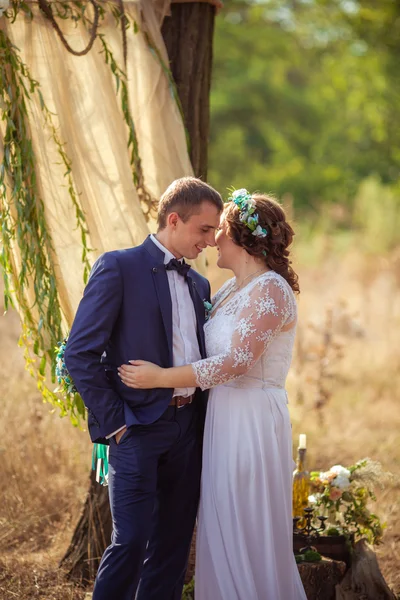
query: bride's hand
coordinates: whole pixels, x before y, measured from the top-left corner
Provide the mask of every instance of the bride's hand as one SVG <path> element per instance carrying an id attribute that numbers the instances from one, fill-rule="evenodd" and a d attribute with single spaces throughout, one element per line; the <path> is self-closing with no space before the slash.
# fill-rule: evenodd
<path id="1" fill-rule="evenodd" d="M 163 369 L 157 365 L 147 361 L 137 360 L 129 361 L 129 365 L 121 365 L 118 369 L 119 375 L 124 384 L 131 388 L 140 389 L 148 389 L 160 387 L 159 383 L 161 380 Z"/>

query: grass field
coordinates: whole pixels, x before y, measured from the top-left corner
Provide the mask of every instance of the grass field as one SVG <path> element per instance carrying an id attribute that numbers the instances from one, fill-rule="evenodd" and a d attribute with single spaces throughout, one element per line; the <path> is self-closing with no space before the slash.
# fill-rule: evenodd
<path id="1" fill-rule="evenodd" d="M 383 545 L 377 548 L 380 566 L 388 583 L 396 593 L 400 594 L 400 486 L 398 477 L 400 462 L 400 253 L 395 251 L 375 253 L 362 250 L 345 236 L 334 238 L 305 235 L 297 242 L 295 260 L 299 272 L 302 291 L 299 301 L 300 316 L 295 359 L 288 383 L 295 443 L 300 432 L 307 433 L 309 469 L 325 469 L 334 464 L 349 465 L 366 456 L 382 462 L 383 467 L 397 475 L 389 489 L 379 491 L 376 511 L 387 524 Z M 87 434 L 77 430 L 42 403 L 33 381 L 25 371 L 21 351 L 17 346 L 19 323 L 17 315 L 11 312 L 0 320 L 0 400 L 2 411 L 0 426 L 0 485 L 2 490 L 0 508 L 0 600 L 79 600 L 85 598 L 85 592 L 65 583 L 56 565 L 67 546 L 86 494 L 92 447 Z M 214 291 L 229 274 L 211 267 L 210 274 Z"/>

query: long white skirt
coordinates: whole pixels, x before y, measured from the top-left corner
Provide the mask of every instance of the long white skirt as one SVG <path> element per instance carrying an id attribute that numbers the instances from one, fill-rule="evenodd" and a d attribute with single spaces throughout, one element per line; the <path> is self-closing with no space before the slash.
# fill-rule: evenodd
<path id="1" fill-rule="evenodd" d="M 277 388 L 257 389 L 242 389 L 224 385 L 211 390 L 207 412 L 204 440 L 201 496 L 198 523 L 195 583 L 195 600 L 307 600 L 293 555 L 292 536 L 292 476 L 293 468 L 291 427 L 285 390 Z"/>

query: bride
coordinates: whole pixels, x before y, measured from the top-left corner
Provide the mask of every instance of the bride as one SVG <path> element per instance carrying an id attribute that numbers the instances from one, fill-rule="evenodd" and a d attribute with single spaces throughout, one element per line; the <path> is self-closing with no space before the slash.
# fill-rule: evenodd
<path id="1" fill-rule="evenodd" d="M 136 388 L 171 388 L 196 386 L 210 390 L 204 436 L 202 481 L 197 536 L 195 587 L 196 600 L 307 600 L 292 550 L 292 442 L 285 381 L 290 366 L 295 335 L 297 312 L 294 293 L 299 293 L 298 278 L 290 265 L 288 249 L 294 234 L 282 208 L 275 200 L 265 195 L 249 193 L 243 189 L 233 193 L 225 209 L 216 238 L 219 267 L 231 269 L 235 276 L 224 284 L 214 297 L 205 327 L 207 358 L 183 367 L 165 368 L 138 360 L 120 368 L 120 377 L 126 385 Z"/>

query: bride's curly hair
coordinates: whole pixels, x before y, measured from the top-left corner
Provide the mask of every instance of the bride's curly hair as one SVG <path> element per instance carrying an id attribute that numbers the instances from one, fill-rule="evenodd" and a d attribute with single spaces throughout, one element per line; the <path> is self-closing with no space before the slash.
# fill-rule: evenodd
<path id="1" fill-rule="evenodd" d="M 252 232 L 240 219 L 240 210 L 234 202 L 229 202 L 226 206 L 224 213 L 227 226 L 227 235 L 232 239 L 234 243 L 243 248 L 251 255 L 264 260 L 267 266 L 279 274 L 287 281 L 294 292 L 299 293 L 300 289 L 297 275 L 291 266 L 289 247 L 295 234 L 291 226 L 288 222 L 284 210 L 275 198 L 268 195 L 255 193 L 251 195 L 259 218 L 259 225 L 267 231 L 266 237 L 254 236 Z"/>

